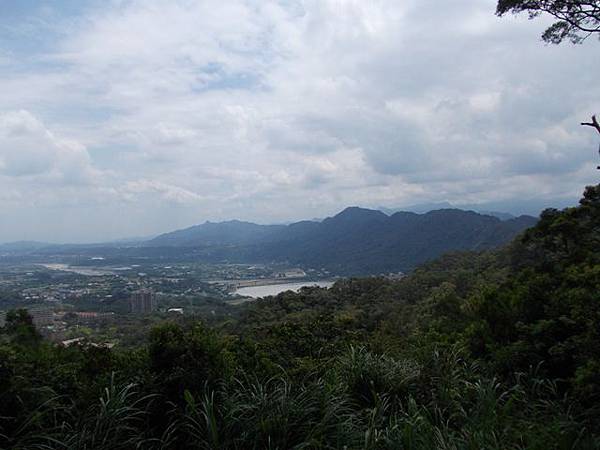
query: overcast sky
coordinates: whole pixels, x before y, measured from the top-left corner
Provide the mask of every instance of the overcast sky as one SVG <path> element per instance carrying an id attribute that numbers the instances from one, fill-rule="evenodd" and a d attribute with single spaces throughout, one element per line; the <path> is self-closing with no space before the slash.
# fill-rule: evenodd
<path id="1" fill-rule="evenodd" d="M 593 39 L 583 45 L 547 46 L 539 39 L 548 21 L 494 16 L 494 0 L 402 0 L 163 1 L 1 0 L 0 5 L 0 241 L 25 240 L 79 242 L 148 235 L 211 220 L 240 219 L 269 223 L 331 215 L 349 205 L 395 207 L 418 203 L 449 201 L 456 205 L 482 203 L 523 209 L 524 204 L 575 202 L 586 184 L 598 183 L 596 135 L 578 124 L 600 109 L 600 43 Z"/>

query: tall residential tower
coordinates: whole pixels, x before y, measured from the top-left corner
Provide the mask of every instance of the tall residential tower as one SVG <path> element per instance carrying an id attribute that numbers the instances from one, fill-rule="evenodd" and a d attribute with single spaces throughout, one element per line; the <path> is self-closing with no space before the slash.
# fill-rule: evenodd
<path id="1" fill-rule="evenodd" d="M 133 292 L 130 298 L 130 312 L 134 313 L 145 314 L 149 313 L 156 310 L 156 297 L 155 293 L 151 290 L 147 289 L 144 289 Z"/>

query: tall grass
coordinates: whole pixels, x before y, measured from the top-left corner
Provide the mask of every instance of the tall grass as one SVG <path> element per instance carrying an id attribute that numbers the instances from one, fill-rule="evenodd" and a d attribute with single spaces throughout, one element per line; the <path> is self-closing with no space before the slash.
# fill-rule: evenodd
<path id="1" fill-rule="evenodd" d="M 95 404 L 82 411 L 53 397 L 43 402 L 24 419 L 11 437 L 5 436 L 3 440 L 16 449 L 221 449 L 225 450 L 280 449 L 392 449 L 397 450 L 470 449 L 599 449 L 600 444 L 590 433 L 580 427 L 575 406 L 558 388 L 556 382 L 539 377 L 536 372 L 520 374 L 508 385 L 488 375 L 481 367 L 468 363 L 458 348 L 435 351 L 425 360 L 419 362 L 373 353 L 362 347 L 350 347 L 346 353 L 332 360 L 326 373 L 303 380 L 293 379 L 284 372 L 267 379 L 243 373 L 225 382 L 206 384 L 203 393 L 184 392 L 182 403 L 177 404 L 155 395 L 142 393 L 141 387 L 133 384 L 116 384 L 113 376 Z M 163 417 L 150 417 L 163 410 Z"/>

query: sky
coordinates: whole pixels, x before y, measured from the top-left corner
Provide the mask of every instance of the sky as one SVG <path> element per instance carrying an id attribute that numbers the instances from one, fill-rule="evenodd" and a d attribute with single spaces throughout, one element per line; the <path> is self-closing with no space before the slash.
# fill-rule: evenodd
<path id="1" fill-rule="evenodd" d="M 496 17 L 494 0 L 279 0 L 162 0 L 0 0 L 0 242 L 31 239 L 52 242 L 97 242 L 126 237 L 151 235 L 208 221 L 239 219 L 263 223 L 279 223 L 334 214 L 347 206 L 390 207 L 447 201 L 455 205 L 499 206 L 517 213 L 533 212 L 538 205 L 575 205 L 585 185 L 598 183 L 597 135 L 578 124 L 600 110 L 600 42 L 591 38 L 582 45 L 546 45 L 539 38 L 550 21 L 516 16 Z"/>

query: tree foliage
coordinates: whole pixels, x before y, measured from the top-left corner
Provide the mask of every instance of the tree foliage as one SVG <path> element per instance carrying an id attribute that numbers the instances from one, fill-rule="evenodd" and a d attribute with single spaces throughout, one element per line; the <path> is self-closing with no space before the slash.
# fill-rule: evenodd
<path id="1" fill-rule="evenodd" d="M 501 16 L 508 12 L 517 13 L 526 12 L 532 19 L 546 12 L 557 20 L 545 30 L 542 36 L 543 40 L 549 43 L 559 44 L 566 39 L 574 43 L 579 43 L 592 35 L 600 36 L 600 2 L 596 0 L 499 0 L 497 6 L 497 14 Z"/>

